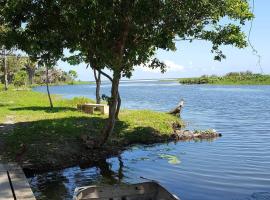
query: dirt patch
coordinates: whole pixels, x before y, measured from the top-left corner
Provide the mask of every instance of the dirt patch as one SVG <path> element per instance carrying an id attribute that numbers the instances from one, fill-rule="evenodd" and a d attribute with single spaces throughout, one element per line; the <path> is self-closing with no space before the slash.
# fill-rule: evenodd
<path id="1" fill-rule="evenodd" d="M 4 141 L 4 137 L 8 134 L 12 133 L 13 130 L 15 125 L 14 126 L 15 121 L 14 123 L 14 117 L 12 116 L 6 116 L 6 118 L 4 122 L 5 123 L 0 124 L 0 152 L 3 152 L 5 148 L 4 149 L 5 144 Z M 0 158 L 1 160 L 1 156 L 0 154 Z"/>

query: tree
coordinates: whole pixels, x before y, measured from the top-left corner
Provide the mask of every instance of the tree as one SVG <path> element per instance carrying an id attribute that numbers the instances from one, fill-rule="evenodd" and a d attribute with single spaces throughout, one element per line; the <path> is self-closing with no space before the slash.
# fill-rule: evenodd
<path id="1" fill-rule="evenodd" d="M 4 36 L 2 35 L 5 35 L 6 31 L 6 29 L 3 19 L 1 19 L 1 14 L 0 17 L 0 44 L 1 50 L 0 48 L 1 54 L 1 65 L 0 65 L 3 72 L 4 78 L 3 77 L 4 81 L 3 79 L 4 85 L 4 89 L 7 90 L 8 90 L 8 84 L 7 65 L 7 61 L 6 48 L 4 44 L 5 42 L 6 41 Z"/>
<path id="2" fill-rule="evenodd" d="M 68 73 L 69 75 L 72 79 L 73 82 L 78 76 L 77 72 L 74 70 L 70 70 Z"/>
<path id="3" fill-rule="evenodd" d="M 8 85 L 12 82 L 16 73 L 17 73 L 24 68 L 23 67 L 21 57 L 15 54 L 13 49 L 9 50 L 8 50 L 3 47 L 1 51 L 2 52 L 1 55 L 2 55 L 0 63 L 0 67 L 2 74 L 0 72 L 0 78 L 2 82 L 3 82 L 5 86 L 5 90 L 6 90 L 8 89 Z"/>
<path id="4" fill-rule="evenodd" d="M 101 84 L 101 74 L 100 72 L 96 70 L 95 63 L 92 62 L 93 58 L 92 60 L 89 55 L 89 58 L 86 53 L 81 50 L 80 53 L 75 55 L 69 56 L 63 59 L 64 61 L 68 61 L 69 64 L 73 65 L 77 65 L 81 63 L 82 62 L 88 63 L 86 68 L 90 67 L 93 71 L 94 76 L 96 84 L 96 92 L 95 90 L 96 98 L 96 104 L 100 104 L 101 102 L 100 90 Z M 71 49 L 72 53 L 74 53 L 73 46 L 79 46 L 76 44 L 69 44 L 69 47 L 73 48 Z"/>
<path id="5" fill-rule="evenodd" d="M 46 80 L 47 92 L 51 109 L 53 105 L 49 89 L 49 69 L 56 65 L 56 63 L 63 55 L 63 40 L 60 33 L 57 30 L 59 29 L 57 21 L 58 11 L 56 7 L 57 1 L 48 2 L 44 2 L 40 0 L 36 1 L 32 1 L 24 0 L 20 1 L 12 0 L 0 1 L 0 24 L 4 24 L 6 30 L 0 32 L 0 42 L 5 45 L 9 49 L 15 47 L 27 53 L 31 59 L 38 63 L 39 66 L 44 66 L 46 69 Z"/>
<path id="6" fill-rule="evenodd" d="M 24 86 L 26 85 L 27 75 L 25 71 L 21 71 L 15 74 L 13 84 L 14 82 L 14 86 L 18 88 L 19 87 Z"/>
<path id="7" fill-rule="evenodd" d="M 4 77 L 4 89 L 7 90 L 8 90 L 8 73 L 7 60 L 7 56 L 5 47 L 3 45 L 2 50 L 2 55 L 1 53 L 2 57 L 3 68 L 2 66 Z"/>
<path id="8" fill-rule="evenodd" d="M 15 45 L 13 45 L 13 44 L 10 40 L 12 36 L 10 34 L 10 28 L 7 23 L 4 17 L 1 13 L 2 10 L 3 12 L 1 5 L 2 7 L 3 2 L 1 0 L 0 5 L 1 9 L 0 10 L 0 41 L 1 61 L 0 66 L 3 72 L 3 76 L 4 88 L 6 90 L 8 90 L 8 85 L 11 78 L 9 76 L 9 71 L 13 65 L 11 64 L 14 59 L 13 55 L 14 56 L 15 56 L 13 53 Z"/>
<path id="9" fill-rule="evenodd" d="M 64 15 L 69 28 L 64 34 L 68 34 L 66 41 L 78 45 L 74 49 L 85 53 L 91 62 L 96 64 L 91 66 L 99 72 L 105 67 L 112 71 L 112 81 L 111 96 L 109 100 L 110 109 L 107 123 L 103 131 L 103 139 L 100 144 L 104 144 L 112 133 L 115 122 L 117 110 L 119 92 L 118 88 L 121 77 L 131 77 L 135 65 L 144 65 L 151 68 L 160 68 L 163 72 L 165 69 L 165 65 L 157 59 L 154 56 L 157 49 L 172 50 L 176 50 L 175 44 L 176 40 L 187 40 L 191 41 L 195 39 L 210 41 L 213 44 L 212 51 L 215 55 L 214 59 L 219 60 L 225 57 L 219 47 L 222 45 L 233 45 L 239 48 L 243 48 L 247 45 L 244 34 L 241 30 L 241 26 L 247 20 L 251 19 L 253 16 L 249 9 L 248 1 L 242 0 L 207 0 L 203 1 L 199 0 L 169 0 L 165 1 L 159 0 L 150 0 L 148 1 L 138 0 L 106 1 L 90 1 L 61 3 L 61 9 L 65 10 Z M 226 17 L 234 23 L 220 23 L 218 22 Z"/>
<path id="10" fill-rule="evenodd" d="M 215 55 L 214 59 L 219 60 L 225 57 L 219 47 L 223 45 L 231 45 L 241 48 L 245 47 L 247 44 L 245 36 L 240 27 L 248 20 L 250 20 L 253 16 L 249 9 L 249 5 L 247 0 L 161 0 L 122 0 L 112 1 L 96 0 L 80 1 L 52 0 L 50 1 L 6 0 L 2 13 L 5 19 L 11 27 L 16 26 L 19 21 L 21 26 L 22 22 L 26 23 L 28 32 L 32 33 L 34 31 L 39 42 L 45 37 L 46 41 L 51 43 L 50 38 L 56 38 L 55 43 L 64 42 L 64 46 L 74 51 L 78 50 L 83 53 L 91 63 L 96 63 L 92 67 L 100 72 L 106 67 L 112 72 L 112 80 L 111 95 L 109 101 L 109 116 L 106 124 L 104 128 L 100 145 L 104 144 L 112 133 L 115 123 L 118 103 L 119 91 L 119 84 L 122 77 L 131 77 L 135 65 L 141 65 L 152 68 L 159 68 L 164 72 L 166 67 L 165 64 L 154 57 L 157 49 L 176 51 L 175 44 L 177 40 L 187 40 L 191 41 L 195 39 L 204 40 L 208 41 L 212 43 L 212 51 Z M 53 58 L 57 58 L 56 54 L 51 46 L 46 50 L 50 51 Z"/>
<path id="11" fill-rule="evenodd" d="M 21 57 L 21 60 L 22 64 L 26 71 L 28 76 L 28 81 L 30 85 L 32 85 L 34 81 L 35 72 L 37 68 L 37 63 L 34 61 L 30 59 L 32 58 L 26 57 Z"/>

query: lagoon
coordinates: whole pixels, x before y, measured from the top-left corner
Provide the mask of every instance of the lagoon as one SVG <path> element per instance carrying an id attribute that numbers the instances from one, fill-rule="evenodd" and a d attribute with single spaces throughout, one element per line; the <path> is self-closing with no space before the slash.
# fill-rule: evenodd
<path id="1" fill-rule="evenodd" d="M 176 105 L 182 97 L 185 101 L 185 106 L 181 117 L 188 123 L 188 129 L 203 129 L 214 128 L 224 136 L 212 141 L 201 141 L 183 142 L 145 146 L 134 146 L 129 150 L 123 152 L 121 156 L 101 161 L 94 167 L 83 166 L 83 168 L 78 166 L 61 170 L 41 174 L 29 175 L 30 184 L 38 199 L 71 199 L 75 187 L 93 184 L 108 183 L 112 184 L 120 182 L 131 183 L 146 181 L 142 177 L 157 181 L 184 200 L 195 200 L 199 199 L 206 200 L 241 200 L 270 199 L 270 86 L 229 86 L 207 85 L 181 85 L 176 82 L 163 82 L 151 80 L 153 81 L 125 81 L 120 83 L 120 91 L 124 108 L 133 109 L 148 109 L 160 111 L 168 111 Z M 52 86 L 50 91 L 54 94 L 59 94 L 66 98 L 71 98 L 77 96 L 95 97 L 95 85 L 68 85 L 64 86 Z M 102 84 L 101 93 L 109 94 L 110 86 L 106 82 Z M 46 87 L 35 87 L 34 91 L 46 92 Z M 168 155 L 175 157 L 178 162 L 169 162 Z"/>

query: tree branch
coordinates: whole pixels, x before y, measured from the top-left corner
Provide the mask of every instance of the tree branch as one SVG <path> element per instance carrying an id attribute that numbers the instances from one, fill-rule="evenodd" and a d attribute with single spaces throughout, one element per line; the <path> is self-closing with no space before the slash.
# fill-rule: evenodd
<path id="1" fill-rule="evenodd" d="M 112 82 L 113 81 L 112 77 L 111 77 L 107 74 L 104 72 L 100 70 L 97 70 L 98 72 L 107 78 Z"/>

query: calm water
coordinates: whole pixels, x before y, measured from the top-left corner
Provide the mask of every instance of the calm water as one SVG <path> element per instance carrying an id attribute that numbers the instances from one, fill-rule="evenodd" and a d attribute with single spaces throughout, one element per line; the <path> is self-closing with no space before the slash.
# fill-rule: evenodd
<path id="1" fill-rule="evenodd" d="M 180 98 L 184 98 L 186 103 L 182 116 L 188 123 L 190 128 L 200 129 L 213 128 L 222 133 L 223 137 L 213 141 L 193 142 L 183 142 L 149 146 L 136 146 L 125 152 L 118 158 L 113 158 L 105 160 L 97 167 L 81 169 L 77 167 L 37 175 L 29 179 L 38 199 L 71 199 L 75 187 L 99 183 L 108 183 L 113 184 L 119 182 L 131 183 L 144 181 L 141 176 L 158 181 L 172 192 L 177 195 L 183 200 L 253 200 L 257 199 L 270 200 L 270 86 L 212 86 L 202 85 L 186 86 L 171 82 L 159 82 L 151 81 L 137 82 L 121 82 L 121 93 L 124 108 L 139 109 L 151 109 L 161 111 L 167 111 L 178 103 Z M 95 85 L 78 85 L 74 86 L 59 86 L 51 87 L 52 93 L 60 94 L 67 98 L 78 96 L 86 96 L 94 99 Z M 163 155 L 169 155 L 176 156 L 181 163 L 171 165 Z M 102 88 L 102 93 L 108 94 L 110 88 L 105 83 Z M 34 90 L 45 92 L 45 87 L 39 87 Z"/>

